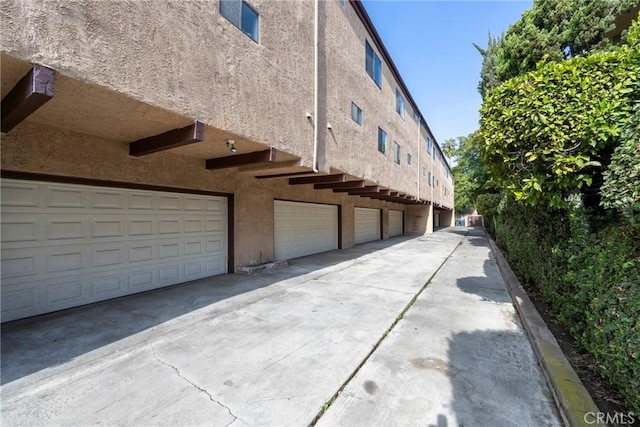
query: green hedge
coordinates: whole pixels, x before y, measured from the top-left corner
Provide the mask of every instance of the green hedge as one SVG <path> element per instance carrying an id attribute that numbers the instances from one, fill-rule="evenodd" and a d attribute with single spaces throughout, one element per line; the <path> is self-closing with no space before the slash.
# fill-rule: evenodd
<path id="1" fill-rule="evenodd" d="M 559 319 L 569 328 L 577 342 L 595 358 L 601 375 L 620 390 L 630 410 L 640 412 L 640 233 L 630 226 L 616 220 L 614 216 L 608 218 L 597 232 L 591 231 L 587 217 L 577 205 L 570 209 L 549 211 L 538 207 L 527 206 L 509 197 L 501 202 L 496 224 L 495 237 L 499 245 L 503 248 L 512 267 L 529 292 L 538 292 L 548 300 L 559 315 Z"/>
<path id="2" fill-rule="evenodd" d="M 628 402 L 631 410 L 640 411 L 640 250 L 639 246 L 640 234 L 629 227 L 612 224 L 587 238 L 582 245 L 575 246 L 568 262 L 568 269 L 565 275 L 562 297 L 557 304 L 561 319 L 571 330 L 582 346 L 594 356 L 602 376 L 617 386 Z"/>

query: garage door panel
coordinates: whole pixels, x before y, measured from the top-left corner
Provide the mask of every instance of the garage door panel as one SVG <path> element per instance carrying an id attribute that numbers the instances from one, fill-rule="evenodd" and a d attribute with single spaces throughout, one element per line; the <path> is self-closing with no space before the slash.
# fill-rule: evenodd
<path id="1" fill-rule="evenodd" d="M 289 259 L 336 249 L 338 245 L 338 207 L 334 205 L 313 204 L 298 202 L 274 201 L 274 255 L 277 260 Z"/>
<path id="2" fill-rule="evenodd" d="M 46 188 L 46 207 L 53 208 L 84 208 L 87 198 L 86 192 L 82 189 L 68 186 L 57 186 L 51 185 Z"/>
<path id="3" fill-rule="evenodd" d="M 380 239 L 380 209 L 362 208 L 358 208 L 356 207 L 354 211 L 354 236 L 355 244 L 363 243 Z"/>
<path id="4" fill-rule="evenodd" d="M 132 210 L 152 210 L 156 208 L 153 195 L 148 193 L 130 192 L 128 195 L 128 208 Z"/>
<path id="5" fill-rule="evenodd" d="M 94 238 L 123 237 L 125 228 L 123 222 L 117 219 L 106 219 L 95 219 L 91 220 L 90 229 L 91 227 L 91 237 Z"/>
<path id="6" fill-rule="evenodd" d="M 26 276 L 34 276 L 38 274 L 38 271 L 42 270 L 44 263 L 43 251 L 39 250 L 33 251 L 34 250 L 16 249 L 18 250 L 6 251 L 2 250 L 2 284 L 10 282 L 12 278 L 18 278 Z"/>
<path id="7" fill-rule="evenodd" d="M 118 191 L 102 190 L 94 190 L 92 193 L 92 202 L 91 206 L 95 209 L 121 209 L 125 208 L 125 198 L 123 193 Z"/>
<path id="8" fill-rule="evenodd" d="M 31 215 L 18 215 L 5 213 L 3 208 L 2 219 L 1 234 L 3 242 L 30 242 L 39 240 L 42 226 L 37 216 Z"/>
<path id="9" fill-rule="evenodd" d="M 124 293 L 127 284 L 125 274 L 108 274 L 101 277 L 97 277 L 91 280 L 91 293 L 95 296 L 95 300 L 100 300 L 118 297 Z"/>
<path id="10" fill-rule="evenodd" d="M 403 212 L 396 210 L 389 210 L 389 235 L 390 237 L 404 234 L 403 233 Z"/>
<path id="11" fill-rule="evenodd" d="M 1 284 L 2 320 L 7 321 L 215 275 L 225 273 L 227 266 L 227 238 L 226 199 L 222 197 L 177 194 L 30 181 L 2 180 L 2 280 Z"/>
<path id="12" fill-rule="evenodd" d="M 37 207 L 40 203 L 41 189 L 38 185 L 26 183 L 12 182 L 2 186 L 1 199 L 1 204 L 3 208 L 12 207 Z"/>

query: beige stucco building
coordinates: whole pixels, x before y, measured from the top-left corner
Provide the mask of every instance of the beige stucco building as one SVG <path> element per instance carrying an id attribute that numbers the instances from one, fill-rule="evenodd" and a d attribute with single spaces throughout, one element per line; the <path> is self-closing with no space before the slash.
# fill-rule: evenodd
<path id="1" fill-rule="evenodd" d="M 127 2 L 4 0 L 2 10 L 2 321 L 6 321 L 232 271 L 241 266 L 305 255 L 405 233 L 423 234 L 453 222 L 453 183 L 448 164 L 359 0 L 298 1 L 234 0 Z"/>

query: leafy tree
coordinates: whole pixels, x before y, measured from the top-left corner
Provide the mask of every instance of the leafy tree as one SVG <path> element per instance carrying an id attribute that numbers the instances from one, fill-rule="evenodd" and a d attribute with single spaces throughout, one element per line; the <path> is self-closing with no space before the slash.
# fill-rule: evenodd
<path id="1" fill-rule="evenodd" d="M 613 154 L 610 166 L 604 174 L 604 183 L 602 187 L 603 203 L 604 207 L 617 210 L 621 213 L 628 223 L 640 230 L 640 102 L 637 102 L 631 119 L 624 128 L 622 135 L 624 140 L 621 145 L 616 148 Z"/>
<path id="2" fill-rule="evenodd" d="M 638 82 L 640 78 L 640 43 L 636 42 L 611 51 L 602 52 L 557 63 L 545 63 L 536 71 L 509 80 L 491 92 L 483 104 L 481 111 L 481 147 L 482 155 L 495 179 L 517 198 L 531 205 L 539 203 L 552 207 L 564 207 L 566 196 L 589 186 L 602 175 L 601 165 L 609 162 L 607 155 L 620 141 L 621 131 L 631 116 L 631 99 L 638 99 Z"/>
<path id="3" fill-rule="evenodd" d="M 481 79 L 478 85 L 478 91 L 484 99 L 488 91 L 489 91 L 496 87 L 501 83 L 498 77 L 497 71 L 498 63 L 498 50 L 503 37 L 495 38 L 489 33 L 488 38 L 487 46 L 486 50 L 474 43 L 474 46 L 483 57 L 481 72 Z"/>
<path id="4" fill-rule="evenodd" d="M 503 82 L 511 78 L 536 69 L 536 65 L 540 60 L 557 61 L 572 58 L 596 48 L 601 48 L 606 45 L 605 32 L 612 28 L 617 7 L 607 0 L 534 0 L 533 7 L 525 12 L 520 20 L 511 26 L 506 32 L 499 49 L 497 72 L 499 80 Z"/>
<path id="5" fill-rule="evenodd" d="M 601 50 L 609 44 L 604 34 L 613 27 L 614 16 L 629 11 L 638 6 L 638 0 L 534 0 L 533 7 L 525 12 L 519 21 L 515 22 L 501 37 L 495 39 L 490 33 L 486 49 L 473 44 L 483 57 L 483 61 L 478 91 L 484 98 L 489 91 L 508 79 L 536 69 L 536 64 L 541 60 L 558 62 L 590 51 Z"/>
<path id="6" fill-rule="evenodd" d="M 473 211 L 475 207 L 478 194 L 497 191 L 497 189 L 490 179 L 489 172 L 484 165 L 480 157 L 480 138 L 477 131 L 465 137 L 459 137 L 456 139 L 450 139 L 444 142 L 442 146 L 445 154 L 449 157 L 455 159 L 456 164 L 452 169 L 452 173 L 454 177 L 456 190 L 454 195 L 455 199 L 454 203 L 456 212 L 461 213 L 469 213 Z"/>

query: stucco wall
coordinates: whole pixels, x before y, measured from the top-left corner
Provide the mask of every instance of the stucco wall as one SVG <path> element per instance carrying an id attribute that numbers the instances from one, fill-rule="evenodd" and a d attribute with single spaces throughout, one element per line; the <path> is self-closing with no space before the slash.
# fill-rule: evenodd
<path id="1" fill-rule="evenodd" d="M 326 59 L 326 97 L 328 106 L 327 120 L 333 127 L 327 138 L 326 154 L 329 162 L 337 168 L 408 194 L 417 196 L 416 180 L 418 175 L 417 158 L 417 125 L 413 118 L 413 112 L 408 101 L 404 120 L 395 111 L 397 84 L 388 66 L 383 64 L 382 88 L 377 86 L 365 70 L 365 39 L 369 42 L 382 60 L 382 56 L 351 5 L 334 2 L 321 2 L 326 17 L 323 49 Z M 386 156 L 378 151 L 378 126 L 388 133 Z M 355 103 L 362 109 L 363 120 L 362 127 L 351 119 L 351 102 Z M 394 163 L 393 144 L 396 140 L 401 146 L 400 164 Z M 407 165 L 407 152 L 413 155 L 413 165 Z"/>
<path id="2" fill-rule="evenodd" d="M 313 1 L 285 1 L 249 0 L 250 5 L 260 14 L 260 35 L 257 44 L 220 14 L 218 1 L 95 1 L 91 0 L 48 2 L 32 0 L 5 0 L 2 7 L 1 49 L 14 57 L 50 66 L 66 76 L 103 87 L 136 100 L 173 112 L 182 117 L 201 120 L 210 126 L 300 157 L 304 166 L 313 166 L 313 129 L 306 117 L 307 112 L 313 113 Z M 320 113 L 313 119 L 319 130 L 319 166 L 322 171 L 336 169 L 445 206 L 453 206 L 453 197 L 443 197 L 441 188 L 430 189 L 421 167 L 436 174 L 442 186 L 445 181 L 441 165 L 426 154 L 407 94 L 403 92 L 406 108 L 404 120 L 395 112 L 396 89 L 402 90 L 350 2 L 320 1 Z M 365 71 L 365 40 L 369 41 L 383 62 L 382 88 L 378 87 Z M 377 147 L 378 125 L 388 133 L 387 155 L 379 153 Z M 350 113 L 352 100 L 363 109 L 363 127 L 353 123 Z M 400 165 L 393 162 L 393 141 L 401 145 Z M 413 164 L 407 166 L 407 152 L 412 154 Z"/>
<path id="3" fill-rule="evenodd" d="M 282 1 L 250 0 L 251 5 L 260 13 L 260 38 L 257 44 L 221 15 L 218 1 L 68 1 L 4 0 L 2 4 L 1 49 L 15 57 L 49 66 L 63 74 L 108 88 L 146 103 L 175 112 L 183 116 L 198 119 L 210 125 L 300 156 L 304 164 L 311 165 L 313 133 L 307 122 L 306 111 L 313 111 L 313 3 L 309 1 Z"/>

